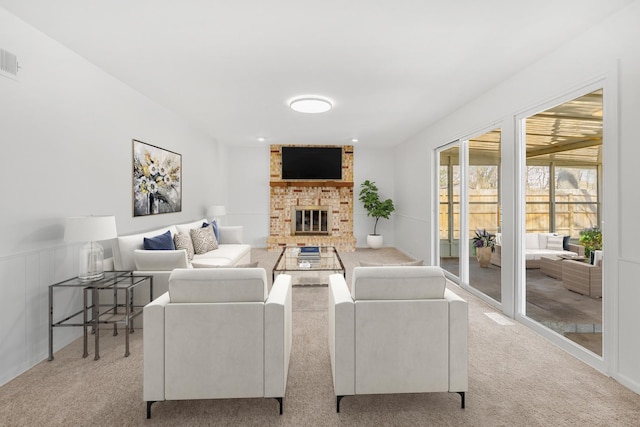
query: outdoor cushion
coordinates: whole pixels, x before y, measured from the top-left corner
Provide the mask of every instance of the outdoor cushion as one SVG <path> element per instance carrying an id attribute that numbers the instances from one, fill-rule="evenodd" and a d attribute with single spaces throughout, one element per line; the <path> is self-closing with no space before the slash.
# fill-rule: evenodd
<path id="1" fill-rule="evenodd" d="M 525 236 L 525 247 L 527 250 L 532 249 L 538 249 L 540 248 L 539 243 L 539 238 L 538 233 L 526 233 Z M 546 243 L 545 246 L 546 248 Z"/>
<path id="2" fill-rule="evenodd" d="M 564 240 L 563 236 L 548 236 L 547 239 L 547 249 L 557 250 L 561 251 L 564 250 L 563 247 L 563 240 Z"/>

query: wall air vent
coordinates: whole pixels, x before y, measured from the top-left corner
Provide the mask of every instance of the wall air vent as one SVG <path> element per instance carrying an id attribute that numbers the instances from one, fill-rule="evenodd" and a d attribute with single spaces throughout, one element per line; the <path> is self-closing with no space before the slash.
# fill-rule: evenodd
<path id="1" fill-rule="evenodd" d="M 19 66 L 16 55 L 10 52 L 0 49 L 0 75 L 16 80 L 17 80 L 17 75 L 19 68 Z"/>

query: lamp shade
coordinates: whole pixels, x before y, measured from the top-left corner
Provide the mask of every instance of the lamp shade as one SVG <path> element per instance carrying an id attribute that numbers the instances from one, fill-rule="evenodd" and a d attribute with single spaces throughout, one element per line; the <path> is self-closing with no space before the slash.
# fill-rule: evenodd
<path id="1" fill-rule="evenodd" d="M 214 206 L 210 206 L 207 210 L 207 217 L 212 218 L 226 215 L 226 210 L 224 205 L 212 205 Z"/>
<path id="2" fill-rule="evenodd" d="M 68 242 L 89 241 L 98 241 L 112 239 L 117 237 L 116 225 L 114 216 L 82 216 L 80 217 L 69 217 L 66 219 L 64 240 Z"/>

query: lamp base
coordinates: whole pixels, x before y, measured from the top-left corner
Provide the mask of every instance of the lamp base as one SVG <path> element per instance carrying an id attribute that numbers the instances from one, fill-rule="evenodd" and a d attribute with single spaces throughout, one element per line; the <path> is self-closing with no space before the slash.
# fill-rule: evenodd
<path id="1" fill-rule="evenodd" d="M 96 242 L 89 242 L 80 248 L 79 255 L 79 264 L 78 279 L 81 281 L 94 281 L 104 277 L 104 270 L 103 266 L 104 252 L 102 245 Z"/>
<path id="2" fill-rule="evenodd" d="M 82 282 L 86 282 L 95 281 L 103 278 L 104 276 L 104 272 L 100 273 L 99 273 L 91 275 L 78 275 L 78 279 Z"/>

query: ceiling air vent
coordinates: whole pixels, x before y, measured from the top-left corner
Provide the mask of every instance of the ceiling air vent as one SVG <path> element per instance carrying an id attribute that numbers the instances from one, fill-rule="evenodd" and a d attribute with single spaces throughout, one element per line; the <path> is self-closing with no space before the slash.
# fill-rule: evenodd
<path id="1" fill-rule="evenodd" d="M 10 52 L 0 49 L 0 75 L 13 79 L 17 80 L 17 75 L 19 67 L 16 55 Z"/>

